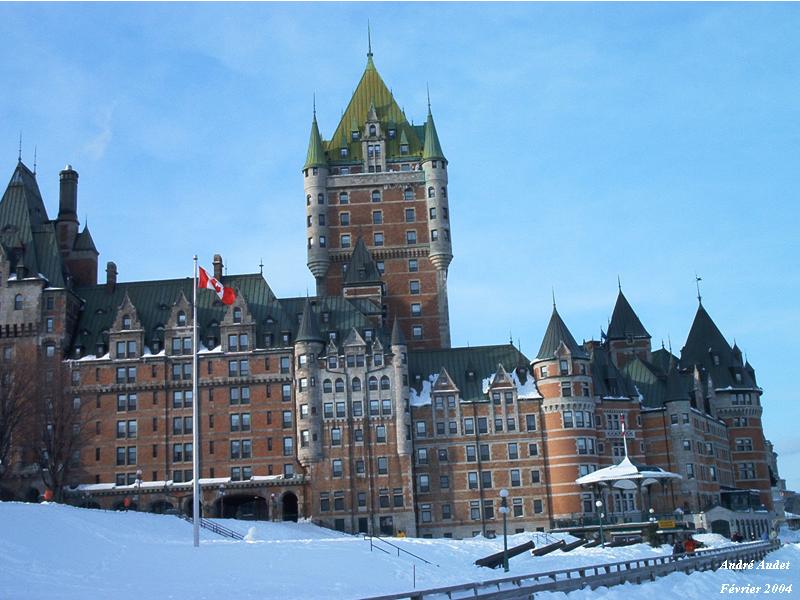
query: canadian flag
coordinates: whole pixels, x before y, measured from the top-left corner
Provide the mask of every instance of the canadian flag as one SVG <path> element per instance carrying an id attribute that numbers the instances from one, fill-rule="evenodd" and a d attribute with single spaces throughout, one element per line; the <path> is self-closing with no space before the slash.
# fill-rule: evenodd
<path id="1" fill-rule="evenodd" d="M 229 305 L 235 301 L 236 296 L 235 291 L 231 288 L 223 286 L 218 280 L 213 277 L 210 277 L 202 267 L 199 267 L 198 289 L 208 289 L 213 290 L 224 304 Z"/>

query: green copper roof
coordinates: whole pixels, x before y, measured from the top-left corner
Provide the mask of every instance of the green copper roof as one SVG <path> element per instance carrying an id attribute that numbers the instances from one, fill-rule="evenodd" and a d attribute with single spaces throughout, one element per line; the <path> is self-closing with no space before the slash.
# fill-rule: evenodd
<path id="1" fill-rule="evenodd" d="M 558 348 L 562 341 L 574 357 L 588 358 L 588 355 L 584 348 L 578 344 L 565 324 L 554 306 L 552 315 L 539 350 L 537 354 L 537 359 L 553 359 Z"/>
<path id="2" fill-rule="evenodd" d="M 422 157 L 423 161 L 434 159 L 445 159 L 436 130 L 431 111 L 429 109 L 425 126 L 425 139 L 423 153 Z"/>
<path id="3" fill-rule="evenodd" d="M 316 114 L 314 114 L 311 130 L 308 149 L 307 156 L 303 169 L 306 169 L 312 167 L 327 166 L 327 162 L 316 118 Z"/>
<path id="4" fill-rule="evenodd" d="M 628 335 L 637 338 L 650 338 L 650 336 L 620 289 L 609 326 L 607 336 L 609 340 L 622 339 L 626 339 Z"/>
<path id="5" fill-rule="evenodd" d="M 418 126 L 411 126 L 375 67 L 372 57 L 368 56 L 366 68 L 333 134 L 325 145 L 328 152 L 328 160 L 333 161 L 353 162 L 363 160 L 360 135 L 363 131 L 371 106 L 374 105 L 375 113 L 385 136 L 390 128 L 395 129 L 395 137 L 386 139 L 386 158 L 402 157 L 407 159 L 421 156 L 422 144 Z M 400 155 L 400 143 L 408 143 L 408 153 Z M 359 131 L 359 139 L 352 140 L 352 131 Z M 344 146 L 347 150 L 347 157 L 341 157 L 341 150 Z M 401 142 L 404 135 L 406 141 Z"/>
<path id="6" fill-rule="evenodd" d="M 320 332 L 316 316 L 312 311 L 311 302 L 307 298 L 304 308 L 299 327 L 297 332 L 296 341 L 301 342 L 315 341 L 318 342 L 325 342 Z"/>
<path id="7" fill-rule="evenodd" d="M 92 251 L 98 253 L 92 237 L 88 229 L 88 226 L 84 226 L 83 231 L 77 235 L 74 245 L 74 250 L 79 251 Z"/>

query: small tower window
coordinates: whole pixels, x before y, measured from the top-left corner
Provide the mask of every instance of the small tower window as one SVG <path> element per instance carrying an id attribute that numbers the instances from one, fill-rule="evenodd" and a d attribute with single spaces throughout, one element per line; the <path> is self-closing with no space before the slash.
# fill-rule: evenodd
<path id="1" fill-rule="evenodd" d="M 312 170 L 312 175 L 317 175 L 318 173 L 318 169 L 317 167 L 313 167 Z"/>
<path id="2" fill-rule="evenodd" d="M 326 246 L 326 236 L 320 236 L 319 239 L 319 247 L 321 248 L 325 248 Z"/>
<path id="3" fill-rule="evenodd" d="M 308 194 L 306 198 L 307 206 L 310 206 L 311 202 L 311 196 L 309 195 Z"/>
<path id="4" fill-rule="evenodd" d="M 415 230 L 411 230 L 406 232 L 406 242 L 408 245 L 412 245 L 417 243 L 417 234 Z"/>
<path id="5" fill-rule="evenodd" d="M 441 195 L 443 198 L 447 198 L 447 192 L 446 187 L 441 187 Z"/>
<path id="6" fill-rule="evenodd" d="M 430 219 L 432 220 L 437 218 L 436 215 L 436 207 L 432 207 L 429 209 Z"/>
<path id="7" fill-rule="evenodd" d="M 350 224 L 350 213 L 348 212 L 343 212 L 339 214 L 340 220 L 340 225 L 345 226 L 349 226 Z"/>
<path id="8" fill-rule="evenodd" d="M 20 293 L 15 296 L 14 303 L 14 310 L 22 310 L 23 306 L 23 297 Z"/>
<path id="9" fill-rule="evenodd" d="M 373 124 L 372 123 L 369 127 L 369 134 L 372 138 L 373 137 L 377 135 L 377 129 L 375 125 Z"/>
<path id="10" fill-rule="evenodd" d="M 186 326 L 187 323 L 186 314 L 184 311 L 180 311 L 177 316 L 177 325 L 180 326 Z"/>
<path id="11" fill-rule="evenodd" d="M 438 231 L 437 229 L 433 229 L 432 231 L 431 229 L 431 240 L 434 241 L 438 240 Z"/>
<path id="12" fill-rule="evenodd" d="M 377 246 L 383 246 L 384 244 L 384 234 L 381 232 L 378 232 L 374 233 L 374 245 Z"/>
<path id="13" fill-rule="evenodd" d="M 351 245 L 351 236 L 348 234 L 342 234 L 340 240 L 340 247 L 343 248 L 349 248 Z"/>
<path id="14" fill-rule="evenodd" d="M 428 198 L 434 198 L 435 196 L 435 191 L 434 187 L 430 186 L 432 187 L 428 187 Z"/>
<path id="15" fill-rule="evenodd" d="M 240 307 L 235 307 L 233 310 L 233 322 L 238 324 L 242 322 L 242 311 Z"/>
<path id="16" fill-rule="evenodd" d="M 325 197 L 323 193 L 319 193 L 321 194 L 318 194 L 318 204 L 324 204 L 325 202 Z"/>
<path id="17" fill-rule="evenodd" d="M 127 330 L 131 329 L 132 327 L 132 321 L 130 315 L 125 315 L 123 316 L 122 321 L 122 329 Z"/>

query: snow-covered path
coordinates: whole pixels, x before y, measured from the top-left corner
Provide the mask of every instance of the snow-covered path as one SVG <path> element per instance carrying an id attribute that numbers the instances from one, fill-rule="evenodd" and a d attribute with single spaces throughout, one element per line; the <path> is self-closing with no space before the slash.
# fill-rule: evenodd
<path id="1" fill-rule="evenodd" d="M 426 565 L 410 558 L 370 551 L 368 541 L 307 524 L 224 521 L 225 526 L 247 533 L 252 526 L 251 542 L 236 542 L 203 531 L 199 550 L 192 547 L 191 526 L 177 517 L 80 509 L 51 504 L 0 503 L 0 598 L 14 600 L 115 598 L 214 599 L 234 597 L 246 600 L 345 599 L 412 590 L 412 566 L 416 565 L 416 588 L 429 588 L 500 577 L 504 573 L 475 567 L 474 560 L 501 549 L 503 540 L 443 540 L 408 539 L 391 541 L 440 566 Z M 728 571 L 687 575 L 674 574 L 650 584 L 570 593 L 568 599 L 642 597 L 665 593 L 706 600 L 709 594 L 719 595 L 723 582 L 740 586 L 794 583 L 800 598 L 800 545 L 792 544 L 769 555 L 769 559 L 789 560 L 791 570 L 736 573 Z M 611 549 L 579 549 L 568 554 L 557 553 L 537 558 L 527 553 L 511 560 L 512 574 L 529 573 L 607 562 L 670 552 L 668 547 L 657 549 L 640 545 Z M 510 545 L 526 542 L 531 535 L 511 535 Z M 536 594 L 543 599 L 568 598 L 563 594 Z M 708 535 L 707 543 L 718 544 L 724 539 Z"/>

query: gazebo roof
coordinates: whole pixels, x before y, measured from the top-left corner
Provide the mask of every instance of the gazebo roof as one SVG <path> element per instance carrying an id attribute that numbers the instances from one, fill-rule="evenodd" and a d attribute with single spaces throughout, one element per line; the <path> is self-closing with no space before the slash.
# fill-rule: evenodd
<path id="1" fill-rule="evenodd" d="M 621 462 L 588 474 L 577 479 L 576 484 L 583 486 L 604 486 L 622 489 L 635 489 L 641 486 L 645 487 L 657 482 L 662 483 L 669 480 L 682 479 L 679 474 L 672 473 L 656 466 L 642 465 L 635 464 L 626 456 Z"/>

